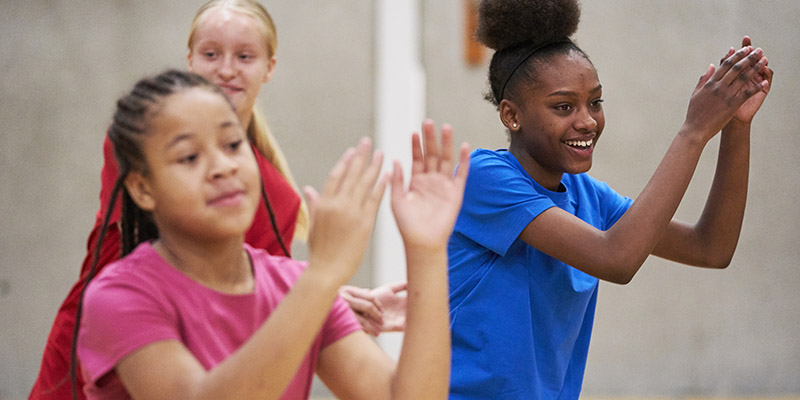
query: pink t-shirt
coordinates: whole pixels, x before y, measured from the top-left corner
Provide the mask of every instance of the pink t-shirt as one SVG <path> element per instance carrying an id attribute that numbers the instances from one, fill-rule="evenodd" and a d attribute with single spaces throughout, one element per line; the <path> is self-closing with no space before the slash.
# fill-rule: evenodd
<path id="1" fill-rule="evenodd" d="M 201 285 L 169 265 L 152 247 L 150 243 L 143 243 L 127 256 L 104 269 L 89 285 L 86 294 L 78 344 L 78 353 L 87 383 L 84 389 L 89 399 L 129 398 L 113 369 L 119 361 L 134 350 L 153 342 L 175 339 L 181 341 L 206 369 L 210 369 L 224 360 L 237 349 L 263 324 L 305 269 L 306 264 L 289 258 L 274 256 L 244 244 L 252 260 L 256 287 L 253 293 L 240 295 L 222 293 Z M 361 328 L 355 316 L 343 299 L 337 298 L 328 316 L 282 399 L 307 399 L 320 351 L 328 345 Z M 99 378 L 103 378 L 101 387 L 97 385 Z"/>

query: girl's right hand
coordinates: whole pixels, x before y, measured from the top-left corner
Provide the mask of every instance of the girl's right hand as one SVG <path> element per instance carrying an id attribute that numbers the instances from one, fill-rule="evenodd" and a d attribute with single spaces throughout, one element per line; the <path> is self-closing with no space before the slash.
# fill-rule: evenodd
<path id="1" fill-rule="evenodd" d="M 379 178 L 383 157 L 382 152 L 377 152 L 371 157 L 371 141 L 365 137 L 355 149 L 348 149 L 332 169 L 320 194 L 310 187 L 304 189 L 311 216 L 311 227 L 308 241 L 310 254 L 309 261 L 309 268 L 329 272 L 338 282 L 338 287 L 348 281 L 356 271 L 361 262 L 374 227 L 377 211 L 386 187 L 387 177 Z"/>
<path id="2" fill-rule="evenodd" d="M 763 70 L 767 61 L 760 48 L 754 49 L 750 46 L 746 46 L 727 57 L 716 70 L 712 64 L 700 79 L 690 99 L 686 120 L 684 124 L 688 132 L 695 132 L 704 144 L 709 140 L 727 124 L 744 102 L 765 88 L 767 81 L 759 78 L 759 71 Z"/>

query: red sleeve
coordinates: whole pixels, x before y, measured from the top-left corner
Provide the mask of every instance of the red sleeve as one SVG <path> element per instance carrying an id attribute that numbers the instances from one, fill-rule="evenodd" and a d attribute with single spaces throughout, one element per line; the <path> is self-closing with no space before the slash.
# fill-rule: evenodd
<path id="1" fill-rule="evenodd" d="M 103 144 L 103 165 L 101 173 L 100 207 L 96 215 L 96 225 L 101 225 L 109 206 L 109 202 L 114 186 L 116 180 L 119 175 L 118 167 L 112 143 L 106 134 Z M 121 198 L 119 194 L 117 200 L 114 205 L 112 215 L 109 223 L 114 223 L 120 220 Z"/>
<path id="2" fill-rule="evenodd" d="M 253 147 L 266 195 L 270 201 L 282 242 L 290 253 L 300 203 L 299 195 L 277 170 L 260 152 Z M 257 209 L 252 226 L 246 234 L 245 241 L 253 247 L 266 250 L 269 254 L 284 256 L 282 249 L 276 238 L 265 203 L 262 197 Z"/>

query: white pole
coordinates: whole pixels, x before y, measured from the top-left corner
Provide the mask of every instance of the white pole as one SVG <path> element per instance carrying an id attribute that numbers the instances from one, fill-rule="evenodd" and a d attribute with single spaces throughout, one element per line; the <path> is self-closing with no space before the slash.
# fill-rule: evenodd
<path id="1" fill-rule="evenodd" d="M 421 26 L 418 0 L 379 0 L 377 6 L 377 32 L 376 129 L 375 146 L 385 152 L 386 167 L 391 167 L 391 160 L 400 160 L 404 167 L 404 175 L 408 181 L 411 160 L 410 133 L 419 130 L 425 114 L 425 77 L 421 61 L 420 38 Z M 375 233 L 374 262 L 374 281 L 376 285 L 406 280 L 405 258 L 401 239 L 392 216 L 389 201 L 388 189 L 379 213 Z M 378 339 L 379 344 L 392 358 L 398 358 L 402 342 L 402 334 L 382 334 Z"/>

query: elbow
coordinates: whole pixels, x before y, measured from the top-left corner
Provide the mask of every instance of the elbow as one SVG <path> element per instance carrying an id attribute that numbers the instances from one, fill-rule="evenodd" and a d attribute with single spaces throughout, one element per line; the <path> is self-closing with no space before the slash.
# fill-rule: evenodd
<path id="1" fill-rule="evenodd" d="M 622 285 L 626 285 L 631 282 L 635 274 L 636 273 L 616 273 L 604 280 L 615 284 Z"/>
<path id="2" fill-rule="evenodd" d="M 634 256 L 624 257 L 614 260 L 613 262 L 606 270 L 611 272 L 608 276 L 603 279 L 612 283 L 622 285 L 626 285 L 630 283 L 647 258 L 646 254 L 643 258 L 640 254 Z"/>
<path id="3" fill-rule="evenodd" d="M 713 259 L 708 260 L 705 266 L 712 269 L 726 269 L 730 264 L 732 260 L 732 255 L 724 257 L 717 257 Z"/>

